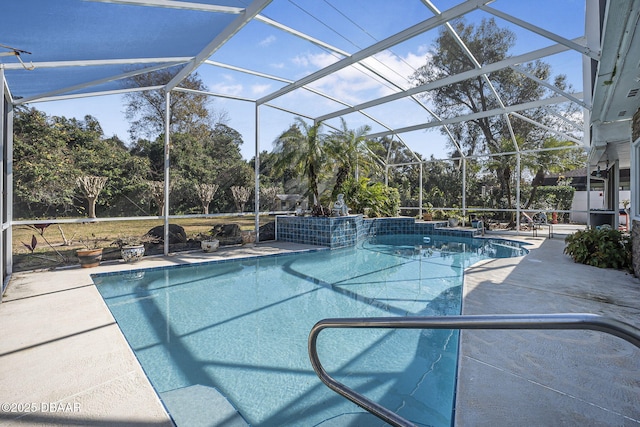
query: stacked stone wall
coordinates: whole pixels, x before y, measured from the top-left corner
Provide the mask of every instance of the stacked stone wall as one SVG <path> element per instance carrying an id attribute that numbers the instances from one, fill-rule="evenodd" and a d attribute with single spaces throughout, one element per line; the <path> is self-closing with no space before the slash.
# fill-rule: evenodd
<path id="1" fill-rule="evenodd" d="M 638 277 L 640 277 L 640 221 L 633 220 L 632 231 L 632 238 L 633 264 L 634 274 Z M 637 110 L 633 117 L 632 126 L 632 141 L 636 141 L 640 136 L 640 109 Z M 636 174 L 640 172 L 640 171 L 635 171 Z"/>
<path id="2" fill-rule="evenodd" d="M 636 141 L 640 136 L 640 108 L 634 115 L 632 121 L 632 141 Z"/>
<path id="3" fill-rule="evenodd" d="M 640 221 L 636 220 L 633 220 L 632 233 L 632 239 L 633 267 L 634 273 L 636 277 L 640 277 Z"/>

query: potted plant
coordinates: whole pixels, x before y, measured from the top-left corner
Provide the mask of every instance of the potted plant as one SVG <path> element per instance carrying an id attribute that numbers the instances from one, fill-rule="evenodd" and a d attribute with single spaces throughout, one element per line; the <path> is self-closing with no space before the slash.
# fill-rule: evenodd
<path id="1" fill-rule="evenodd" d="M 255 231 L 241 231 L 242 246 L 243 245 L 251 245 L 255 244 L 256 239 L 256 235 Z"/>
<path id="2" fill-rule="evenodd" d="M 214 228 L 209 234 L 205 233 L 199 233 L 195 236 L 195 240 L 200 241 L 200 246 L 203 251 L 208 253 L 217 251 L 220 245 L 220 240 L 215 238 L 219 232 Z"/>
<path id="3" fill-rule="evenodd" d="M 483 228 L 484 226 L 484 219 L 476 214 L 473 213 L 469 215 L 472 229 L 473 228 Z"/>
<path id="4" fill-rule="evenodd" d="M 97 267 L 100 263 L 102 259 L 103 253 L 103 248 L 98 245 L 101 239 L 97 238 L 93 233 L 91 238 L 87 237 L 79 241 L 86 247 L 81 249 L 76 250 L 76 255 L 82 268 L 88 268 Z"/>
<path id="5" fill-rule="evenodd" d="M 126 263 L 139 261 L 144 256 L 145 250 L 145 244 L 150 243 L 158 243 L 159 239 L 148 234 L 140 236 L 134 235 L 123 235 L 119 237 L 111 243 L 112 246 L 116 246 L 120 249 L 122 258 Z"/>
<path id="6" fill-rule="evenodd" d="M 423 208 L 423 220 L 426 221 L 432 221 L 433 219 L 434 209 L 432 203 L 428 202 L 427 202 Z"/>
<path id="7" fill-rule="evenodd" d="M 462 215 L 457 211 L 450 211 L 448 215 L 448 220 L 450 228 L 451 227 L 457 227 L 462 220 L 464 219 Z"/>

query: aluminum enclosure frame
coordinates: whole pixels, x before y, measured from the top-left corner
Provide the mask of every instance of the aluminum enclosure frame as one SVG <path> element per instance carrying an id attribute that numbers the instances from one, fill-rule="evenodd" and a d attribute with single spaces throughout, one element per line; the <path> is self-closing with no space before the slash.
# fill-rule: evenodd
<path id="1" fill-rule="evenodd" d="M 445 85 L 471 78 L 481 78 L 490 83 L 489 73 L 508 67 L 520 73 L 524 79 L 537 79 L 518 68 L 518 64 L 567 51 L 577 51 L 584 59 L 584 68 L 591 67 L 600 60 L 599 42 L 593 39 L 600 34 L 586 29 L 586 36 L 571 40 L 508 14 L 488 5 L 492 0 L 466 0 L 441 13 L 431 0 L 420 0 L 434 16 L 351 54 L 331 44 L 262 15 L 272 2 L 268 0 L 254 0 L 246 7 L 234 7 L 169 0 L 95 0 L 99 2 L 120 5 L 133 5 L 153 9 L 169 8 L 235 15 L 234 19 L 195 55 L 147 58 L 70 60 L 36 62 L 29 65 L 39 69 L 76 69 L 80 67 L 104 67 L 124 64 L 143 68 L 43 92 L 37 95 L 12 99 L 10 80 L 6 82 L 3 73 L 3 89 L 12 106 L 104 95 L 122 94 L 131 91 L 162 89 L 169 98 L 171 91 L 188 91 L 180 87 L 180 82 L 189 74 L 203 67 L 223 67 L 254 76 L 284 83 L 283 87 L 257 99 L 239 98 L 234 99 L 254 104 L 255 140 L 255 229 L 259 232 L 259 181 L 261 108 L 279 109 L 316 122 L 342 117 L 351 113 L 358 113 L 387 130 L 371 134 L 370 137 L 391 136 L 406 148 L 410 148 L 401 137 L 403 133 L 440 126 L 447 133 L 453 146 L 460 148 L 460 144 L 447 129 L 447 125 L 480 117 L 503 116 L 510 129 L 510 117 L 531 120 L 519 112 L 527 109 L 567 102 L 576 104 L 583 110 L 585 122 L 582 131 L 586 139 L 574 141 L 585 150 L 589 149 L 592 71 L 584 71 L 584 92 L 570 93 L 557 90 L 547 83 L 537 80 L 555 93 L 555 97 L 520 105 L 505 105 L 494 89 L 493 93 L 500 107 L 490 111 L 453 118 L 442 119 L 434 114 L 418 95 Z M 258 22 L 306 41 L 341 56 L 340 60 L 313 73 L 294 81 L 279 76 L 269 75 L 263 70 L 252 70 L 212 60 L 211 56 L 251 22 Z M 363 61 L 420 34 L 443 25 L 458 41 L 462 48 L 476 65 L 476 69 L 411 89 L 402 89 L 390 79 L 378 73 Z M 450 25 L 451 20 L 480 10 L 554 42 L 551 46 L 535 50 L 492 64 L 481 66 Z M 353 65 L 360 67 L 397 89 L 397 93 L 355 105 L 322 92 L 313 86 L 314 82 Z M 409 99 L 431 115 L 432 121 L 395 129 L 365 110 L 400 99 Z M 307 116 L 303 111 L 287 110 L 272 102 L 299 88 L 344 105 L 343 109 L 315 117 Z M 183 67 L 176 76 L 164 87 L 100 90 L 100 85 L 120 81 L 136 74 L 146 73 L 175 66 Z M 163 217 L 165 228 L 170 220 L 168 182 L 170 133 L 165 131 L 165 211 Z M 0 69 L 13 72 L 27 67 L 15 50 L 2 55 L 16 57 L 17 61 L 0 62 Z M 587 0 L 587 26 L 593 25 L 588 16 L 598 15 L 596 2 Z M 10 209 L 3 229 L 8 228 L 8 236 L 14 221 Z M 5 206 L 13 204 L 10 192 L 5 194 Z M 520 149 L 511 130 L 511 136 L 519 159 Z M 412 152 L 420 168 L 421 177 L 424 162 Z M 210 96 L 234 98 L 222 93 L 206 93 Z M 11 158 L 2 156 L 7 168 L 11 168 Z M 380 158 L 386 169 L 396 166 Z M 563 137 L 569 136 L 558 130 L 546 129 Z M 517 210 L 520 205 L 520 191 L 517 187 Z M 463 209 L 467 206 L 463 190 Z M 3 115 L 9 117 L 9 112 L 4 110 Z M 419 214 L 422 208 L 421 196 Z"/>

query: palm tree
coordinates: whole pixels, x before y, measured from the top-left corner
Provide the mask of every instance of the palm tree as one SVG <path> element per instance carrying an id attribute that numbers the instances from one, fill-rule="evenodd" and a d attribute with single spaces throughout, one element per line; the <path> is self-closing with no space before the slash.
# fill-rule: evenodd
<path id="1" fill-rule="evenodd" d="M 274 169 L 281 171 L 291 169 L 298 175 L 304 175 L 308 183 L 308 190 L 314 200 L 314 210 L 318 212 L 324 212 L 320 203 L 320 199 L 318 182 L 323 171 L 326 167 L 326 160 L 327 156 L 325 142 L 325 136 L 321 134 L 321 123 L 310 125 L 298 116 L 295 123 L 276 140 L 274 152 L 278 153 L 278 158 L 274 164 Z"/>
<path id="2" fill-rule="evenodd" d="M 332 198 L 335 198 L 340 191 L 345 181 L 354 173 L 353 177 L 357 180 L 360 171 L 366 173 L 379 166 L 375 160 L 375 156 L 368 146 L 367 134 L 372 129 L 368 126 L 363 126 L 355 130 L 348 129 L 345 119 L 341 119 L 342 129 L 331 133 L 328 138 L 327 143 L 327 151 L 329 155 L 334 161 L 337 167 L 336 176 L 336 181 L 332 193 Z"/>
<path id="3" fill-rule="evenodd" d="M 575 149 L 575 144 L 570 141 L 559 140 L 550 136 L 544 140 L 542 144 L 542 148 L 554 148 L 567 147 L 566 149 L 562 149 L 550 151 L 540 151 L 528 156 L 523 156 L 523 163 L 535 173 L 531 183 L 531 191 L 528 199 L 523 207 L 524 209 L 528 209 L 534 201 L 538 187 L 542 186 L 547 173 L 561 173 L 567 170 L 572 170 L 584 165 L 585 161 L 584 156 L 581 151 Z"/>
<path id="4" fill-rule="evenodd" d="M 487 168 L 494 172 L 500 189 L 500 193 L 498 199 L 500 208 L 513 209 L 515 204 L 513 191 L 514 175 L 517 168 L 517 157 L 515 154 L 503 155 L 491 156 L 486 164 Z M 494 144 L 488 144 L 489 151 L 494 154 L 498 153 L 515 152 L 515 146 L 512 139 L 508 138 L 501 138 Z M 510 212 L 509 228 L 515 227 L 516 222 L 515 213 Z M 518 145 L 521 145 L 519 138 Z M 519 179 L 519 176 L 514 179 Z"/>
<path id="5" fill-rule="evenodd" d="M 512 185 L 514 172 L 517 168 L 517 155 L 499 155 L 489 158 L 487 165 L 488 169 L 494 171 L 500 187 L 501 198 L 506 201 L 506 208 L 510 209 L 514 207 Z M 512 139 L 508 138 L 502 138 L 494 144 L 489 144 L 489 151 L 493 153 L 515 152 L 515 146 Z M 521 145 L 519 138 L 518 145 Z"/>

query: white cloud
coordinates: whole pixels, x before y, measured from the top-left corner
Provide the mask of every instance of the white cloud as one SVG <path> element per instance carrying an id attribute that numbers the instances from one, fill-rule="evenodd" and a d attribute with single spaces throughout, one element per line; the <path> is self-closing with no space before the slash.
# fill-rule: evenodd
<path id="1" fill-rule="evenodd" d="M 374 97 L 383 96 L 396 91 L 393 84 L 405 89 L 412 87 L 410 79 L 416 69 L 425 64 L 425 56 L 420 50 L 416 52 L 411 52 L 401 58 L 388 51 L 384 51 L 362 61 L 362 65 L 356 65 L 345 68 L 318 81 L 313 84 L 314 88 L 353 104 L 357 104 Z M 339 60 L 336 56 L 325 53 L 315 55 L 311 54 L 298 55 L 292 59 L 293 64 L 306 70 L 300 75 L 305 75 L 327 66 Z M 386 82 L 378 76 L 382 76 L 393 83 Z"/>
<path id="2" fill-rule="evenodd" d="M 228 95 L 237 96 L 241 94 L 243 90 L 243 86 L 240 84 L 226 84 L 220 83 L 213 86 L 213 91 Z"/>
<path id="3" fill-rule="evenodd" d="M 306 67 L 309 65 L 309 61 L 306 55 L 299 55 L 291 59 L 293 64 L 299 67 Z"/>
<path id="4" fill-rule="evenodd" d="M 243 85 L 235 81 L 235 79 L 230 75 L 226 74 L 222 76 L 224 80 L 215 84 L 211 86 L 211 91 L 229 95 L 238 96 L 242 93 L 243 89 Z"/>
<path id="5" fill-rule="evenodd" d="M 410 88 L 412 85 L 410 81 L 411 77 L 419 67 L 425 64 L 426 61 L 425 56 L 418 53 L 409 52 L 406 56 L 402 57 L 397 56 L 389 51 L 383 51 L 372 57 L 366 59 L 362 63 L 379 74 L 383 76 L 394 84 L 406 89 Z"/>
<path id="6" fill-rule="evenodd" d="M 359 104 L 375 98 L 397 92 L 398 90 L 394 85 L 407 89 L 412 86 L 410 79 L 417 69 L 426 63 L 427 52 L 424 46 L 417 46 L 414 50 L 400 57 L 389 51 L 383 51 L 372 57 L 362 61 L 362 65 L 358 64 L 344 68 L 313 83 L 310 86 L 326 94 L 353 105 Z M 310 53 L 303 53 L 291 58 L 290 62 L 295 68 L 295 75 L 299 78 L 312 73 L 339 61 L 341 57 L 327 53 L 314 54 Z M 324 100 L 325 108 L 332 110 L 337 107 L 333 101 Z M 304 91 L 296 91 L 294 97 L 306 97 L 310 95 Z M 379 77 L 384 76 L 390 83 Z M 322 109 L 321 104 L 314 105 Z M 301 98 L 297 98 L 299 103 Z"/>
<path id="7" fill-rule="evenodd" d="M 269 84 L 256 84 L 251 87 L 252 94 L 257 95 L 261 95 L 266 93 L 271 89 L 271 85 Z"/>
<path id="8" fill-rule="evenodd" d="M 314 54 L 308 53 L 304 53 L 296 56 L 291 60 L 293 64 L 299 67 L 307 68 L 312 66 L 314 71 L 325 67 L 337 62 L 340 58 L 328 53 Z"/>
<path id="9" fill-rule="evenodd" d="M 425 56 L 430 55 L 430 52 L 429 52 L 431 48 L 429 45 L 423 44 L 417 47 L 417 54 L 420 56 Z"/>
<path id="10" fill-rule="evenodd" d="M 258 45 L 261 47 L 266 47 L 272 44 L 276 41 L 276 37 L 273 35 L 269 35 L 269 36 L 259 42 Z"/>

